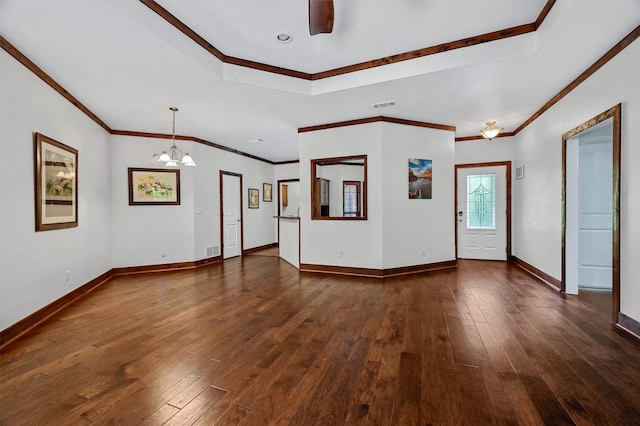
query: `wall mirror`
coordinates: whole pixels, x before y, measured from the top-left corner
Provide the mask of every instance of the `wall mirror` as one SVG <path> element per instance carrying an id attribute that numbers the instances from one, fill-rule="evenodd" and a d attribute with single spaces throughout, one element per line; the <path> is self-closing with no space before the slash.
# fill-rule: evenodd
<path id="1" fill-rule="evenodd" d="M 367 187 L 366 183 L 367 171 L 367 155 L 362 155 L 317 159 L 311 160 L 311 196 L 312 206 L 311 219 L 316 220 L 367 220 Z"/>

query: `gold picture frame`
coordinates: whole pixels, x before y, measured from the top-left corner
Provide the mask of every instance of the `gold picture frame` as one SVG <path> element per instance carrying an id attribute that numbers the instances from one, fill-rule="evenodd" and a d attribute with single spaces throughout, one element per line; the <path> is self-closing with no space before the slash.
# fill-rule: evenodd
<path id="1" fill-rule="evenodd" d="M 272 184 L 268 183 L 263 183 L 263 201 L 266 202 L 272 202 Z"/>
<path id="2" fill-rule="evenodd" d="M 77 227 L 78 223 L 78 150 L 61 143 L 40 133 L 34 133 L 34 143 L 35 209 L 35 228 L 36 232 Z"/>
<path id="3" fill-rule="evenodd" d="M 251 209 L 255 209 L 259 208 L 259 189 L 249 188 L 248 191 L 248 208 Z"/>

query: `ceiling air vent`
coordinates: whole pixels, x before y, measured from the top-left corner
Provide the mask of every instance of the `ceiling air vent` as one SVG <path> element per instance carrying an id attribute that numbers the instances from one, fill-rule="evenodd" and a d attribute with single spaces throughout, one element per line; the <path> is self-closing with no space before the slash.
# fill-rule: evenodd
<path id="1" fill-rule="evenodd" d="M 393 106 L 397 103 L 396 102 L 395 100 L 393 101 L 389 101 L 372 104 L 373 107 L 376 108 L 383 108 Z"/>

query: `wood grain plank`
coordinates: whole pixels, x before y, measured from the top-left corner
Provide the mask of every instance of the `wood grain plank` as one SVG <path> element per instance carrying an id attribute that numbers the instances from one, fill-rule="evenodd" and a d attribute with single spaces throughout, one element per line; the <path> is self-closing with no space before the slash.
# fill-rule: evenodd
<path id="1" fill-rule="evenodd" d="M 402 425 L 421 425 L 421 359 L 420 355 L 406 352 L 402 352 L 400 358 L 400 362 L 396 392 L 392 417 L 392 423 Z"/>
<path id="2" fill-rule="evenodd" d="M 203 415 L 215 405 L 219 399 L 223 397 L 226 392 L 209 386 L 201 392 L 176 414 L 167 421 L 165 425 L 169 426 L 173 425 L 180 426 L 187 424 L 193 424 Z"/>

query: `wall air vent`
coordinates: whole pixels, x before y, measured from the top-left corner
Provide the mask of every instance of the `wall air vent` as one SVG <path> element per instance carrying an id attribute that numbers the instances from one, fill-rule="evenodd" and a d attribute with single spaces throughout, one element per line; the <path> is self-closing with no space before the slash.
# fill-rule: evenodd
<path id="1" fill-rule="evenodd" d="M 205 257 L 208 258 L 219 256 L 220 254 L 218 245 L 214 245 L 216 246 L 209 246 L 205 247 L 206 252 Z"/>
<path id="2" fill-rule="evenodd" d="M 376 108 L 383 108 L 393 106 L 397 103 L 396 102 L 394 99 L 393 101 L 389 101 L 372 104 L 373 107 Z"/>

